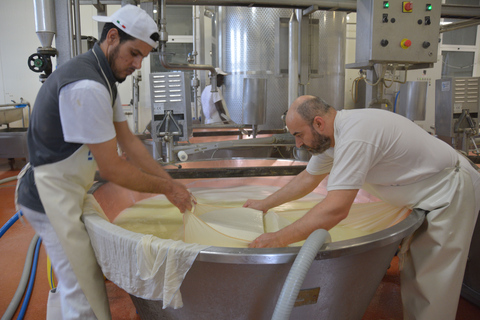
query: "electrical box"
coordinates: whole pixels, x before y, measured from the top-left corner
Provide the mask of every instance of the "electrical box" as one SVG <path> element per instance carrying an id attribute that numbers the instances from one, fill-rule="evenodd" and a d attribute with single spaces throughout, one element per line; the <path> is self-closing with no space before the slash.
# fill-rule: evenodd
<path id="1" fill-rule="evenodd" d="M 168 134 L 173 137 L 174 141 L 187 141 L 192 134 L 191 97 L 191 88 L 185 72 L 159 72 L 150 74 L 150 85 L 152 105 L 152 116 L 151 133 L 154 141 L 159 141 Z"/>
<path id="2" fill-rule="evenodd" d="M 389 63 L 414 64 L 433 63 L 437 62 L 437 52 L 439 36 L 441 9 L 441 0 L 422 0 L 408 1 L 392 0 L 388 1 L 380 0 L 357 0 L 356 48 L 356 65 L 372 65 L 372 63 Z"/>
<path id="3" fill-rule="evenodd" d="M 455 144 L 454 147 L 458 149 L 462 149 L 458 144 L 452 141 L 466 129 L 471 129 L 478 132 L 479 125 L 478 122 L 478 115 L 480 103 L 480 77 L 465 77 L 463 78 L 444 78 L 436 80 L 435 103 L 435 130 L 438 137 L 450 144 Z"/>

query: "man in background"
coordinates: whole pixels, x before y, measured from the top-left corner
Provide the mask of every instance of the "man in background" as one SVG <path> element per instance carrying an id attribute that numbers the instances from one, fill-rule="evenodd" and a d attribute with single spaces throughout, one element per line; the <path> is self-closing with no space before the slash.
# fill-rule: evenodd
<path id="1" fill-rule="evenodd" d="M 201 98 L 202 108 L 205 118 L 204 123 L 207 124 L 221 123 L 226 124 L 231 123 L 229 112 L 222 94 L 220 90 L 222 85 L 224 84 L 224 77 L 228 74 L 219 68 L 215 68 L 217 74 L 216 78 L 217 82 L 217 92 L 212 92 L 212 84 L 206 86 L 202 93 Z"/>

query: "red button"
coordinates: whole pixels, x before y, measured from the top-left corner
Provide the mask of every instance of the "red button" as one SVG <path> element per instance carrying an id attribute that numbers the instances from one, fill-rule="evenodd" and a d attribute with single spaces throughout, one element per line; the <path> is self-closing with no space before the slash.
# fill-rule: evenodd
<path id="1" fill-rule="evenodd" d="M 404 7 L 406 11 L 412 11 L 413 7 L 413 4 L 411 2 L 407 2 Z"/>
<path id="2" fill-rule="evenodd" d="M 403 39 L 400 44 L 402 45 L 400 46 L 404 49 L 408 49 L 411 45 L 412 44 L 411 40 L 407 39 Z"/>

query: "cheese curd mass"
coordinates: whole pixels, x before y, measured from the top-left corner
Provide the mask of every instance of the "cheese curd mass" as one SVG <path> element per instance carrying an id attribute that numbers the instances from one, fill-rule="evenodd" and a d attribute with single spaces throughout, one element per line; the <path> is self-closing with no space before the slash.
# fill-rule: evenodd
<path id="1" fill-rule="evenodd" d="M 224 188 L 200 188 L 190 189 L 198 202 L 193 210 L 182 215 L 162 194 L 140 201 L 120 213 L 114 221 L 116 225 L 134 232 L 151 235 L 164 239 L 180 240 L 191 243 L 225 247 L 245 247 L 263 232 L 274 232 L 297 220 L 311 208 L 325 197 L 320 194 L 310 194 L 303 198 L 274 208 L 264 215 L 260 211 L 241 207 L 247 199 L 262 199 L 280 188 L 271 186 L 255 186 L 250 185 Z M 329 231 L 332 241 L 341 241 L 366 235 L 386 228 L 400 221 L 408 215 L 410 211 L 404 208 L 393 207 L 381 201 L 364 203 L 355 203 L 346 219 Z M 301 246 L 303 241 L 290 245 Z"/>

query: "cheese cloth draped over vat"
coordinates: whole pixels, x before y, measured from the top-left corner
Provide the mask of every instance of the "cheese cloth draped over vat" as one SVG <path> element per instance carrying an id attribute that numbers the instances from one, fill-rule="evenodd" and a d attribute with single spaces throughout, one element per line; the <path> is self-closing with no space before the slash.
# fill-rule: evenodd
<path id="1" fill-rule="evenodd" d="M 183 305 L 179 288 L 185 276 L 199 252 L 210 245 L 234 247 L 247 247 L 250 242 L 263 232 L 272 232 L 284 227 L 302 216 L 311 208 L 324 198 L 322 194 L 311 194 L 301 199 L 273 208 L 264 217 L 260 211 L 241 207 L 247 198 L 262 199 L 280 188 L 269 186 L 238 186 L 219 189 L 207 188 L 190 189 L 198 203 L 193 211 L 182 215 L 166 199 L 163 195 L 140 201 L 120 214 L 114 222 L 123 228 L 110 224 L 109 228 L 119 228 L 114 230 L 120 239 L 110 239 L 100 227 L 88 228 L 98 259 L 107 278 L 132 295 L 151 300 L 163 300 L 163 308 L 169 307 L 178 308 Z M 384 202 L 377 201 L 365 203 L 354 203 L 347 218 L 330 231 L 333 241 L 337 241 L 360 236 L 387 228 L 402 220 L 410 213 L 409 209 L 394 207 Z M 347 228 L 352 235 L 345 237 L 341 232 L 337 234 L 337 229 Z M 360 201 L 372 201 L 360 195 Z M 106 247 L 99 251 L 97 247 Z"/>

